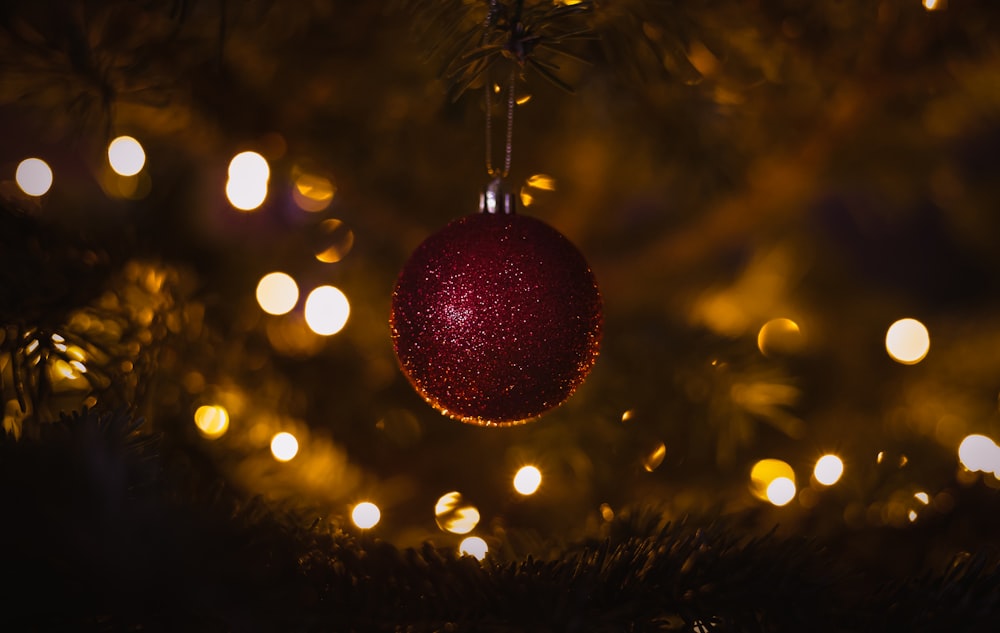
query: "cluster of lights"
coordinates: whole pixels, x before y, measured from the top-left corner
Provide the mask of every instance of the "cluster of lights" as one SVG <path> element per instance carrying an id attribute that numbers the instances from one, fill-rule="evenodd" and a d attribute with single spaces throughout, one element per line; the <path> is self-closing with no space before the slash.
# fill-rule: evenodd
<path id="1" fill-rule="evenodd" d="M 134 138 L 130 136 L 119 136 L 110 142 L 107 151 L 108 164 L 115 173 L 124 177 L 135 176 L 141 172 L 145 164 L 145 152 L 141 144 Z M 31 157 L 23 160 L 19 163 L 15 171 L 15 181 L 22 192 L 29 196 L 40 197 L 46 194 L 51 189 L 54 179 L 53 172 L 50 166 L 41 158 Z"/>
<path id="2" fill-rule="evenodd" d="M 262 155 L 253 151 L 245 151 L 235 155 L 229 163 L 225 194 L 231 205 L 238 210 L 248 212 L 258 209 L 267 199 L 271 167 Z M 328 207 L 334 196 L 336 189 L 330 179 L 316 174 L 306 173 L 297 168 L 293 172 L 294 182 L 292 196 L 296 204 L 302 209 L 309 212 L 318 212 Z M 107 148 L 107 163 L 113 173 L 127 180 L 141 173 L 146 163 L 146 153 L 141 143 L 135 137 L 124 135 L 111 140 Z M 42 158 L 30 157 L 21 161 L 15 171 L 15 182 L 24 194 L 34 197 L 41 197 L 51 189 L 54 178 L 52 169 Z M 328 252 L 324 257 L 336 257 Z"/>
<path id="3" fill-rule="evenodd" d="M 312 290 L 305 301 L 304 314 L 307 325 L 314 333 L 325 336 L 336 334 L 345 326 L 350 314 L 350 304 L 343 292 L 334 286 L 324 285 Z M 298 285 L 292 277 L 282 272 L 273 272 L 263 276 L 258 283 L 256 291 L 257 302 L 263 311 L 272 315 L 280 315 L 287 314 L 297 305 L 299 297 Z"/>
<path id="4" fill-rule="evenodd" d="M 452 491 L 441 496 L 435 505 L 435 519 L 440 529 L 455 534 L 469 534 L 480 522 L 480 513 L 476 507 L 465 502 L 460 492 Z M 193 415 L 195 424 L 202 436 L 215 440 L 225 434 L 229 427 L 230 417 L 225 407 L 217 404 L 199 406 Z M 280 462 L 289 462 L 297 456 L 299 449 L 298 439 L 291 432 L 283 431 L 272 436 L 270 447 L 273 458 Z M 374 528 L 381 521 L 381 509 L 372 501 L 363 501 L 353 506 L 350 514 L 352 522 L 359 528 L 365 530 Z M 519 469 L 512 480 L 516 491 L 524 496 L 534 494 L 540 486 L 542 477 L 537 467 L 528 465 Z M 468 536 L 461 541 L 458 551 L 482 561 L 488 551 L 488 546 L 485 540 L 477 536 Z"/>
<path id="5" fill-rule="evenodd" d="M 794 469 L 786 462 L 776 459 L 765 459 L 757 462 L 750 471 L 750 492 L 759 499 L 780 507 L 788 504 L 793 501 L 798 493 Z M 835 454 L 827 454 L 820 457 L 815 463 L 812 474 L 815 482 L 823 486 L 832 486 L 840 481 L 844 471 L 843 461 Z"/>
<path id="6" fill-rule="evenodd" d="M 892 323 L 886 332 L 885 341 L 886 350 L 891 358 L 900 364 L 909 365 L 917 364 L 927 356 L 930 346 L 929 332 L 925 325 L 915 318 L 903 318 Z M 801 328 L 795 321 L 783 317 L 772 319 L 765 323 L 759 330 L 757 340 L 759 350 L 766 356 L 795 353 L 802 346 Z"/>

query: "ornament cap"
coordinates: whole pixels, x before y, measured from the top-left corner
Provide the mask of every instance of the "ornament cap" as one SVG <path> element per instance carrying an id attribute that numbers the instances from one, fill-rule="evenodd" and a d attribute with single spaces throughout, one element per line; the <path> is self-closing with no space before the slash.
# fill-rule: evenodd
<path id="1" fill-rule="evenodd" d="M 481 213 L 496 215 L 511 215 L 516 213 L 516 200 L 511 192 L 507 190 L 506 186 L 501 178 L 497 177 L 490 182 L 483 191 L 480 196 L 480 200 L 479 209 Z"/>

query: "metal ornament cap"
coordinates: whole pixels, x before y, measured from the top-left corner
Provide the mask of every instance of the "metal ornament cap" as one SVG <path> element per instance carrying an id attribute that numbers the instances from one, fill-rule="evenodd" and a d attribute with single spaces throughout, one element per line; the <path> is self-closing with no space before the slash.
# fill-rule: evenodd
<path id="1" fill-rule="evenodd" d="M 584 257 L 566 237 L 542 221 L 513 213 L 501 192 L 493 208 L 509 208 L 511 212 L 485 212 L 458 218 L 420 244 L 403 267 L 393 292 L 390 323 L 394 349 L 402 371 L 420 395 L 443 414 L 468 423 L 490 426 L 505 426 L 526 422 L 563 403 L 585 379 L 598 357 L 602 326 L 602 303 L 596 280 Z"/>

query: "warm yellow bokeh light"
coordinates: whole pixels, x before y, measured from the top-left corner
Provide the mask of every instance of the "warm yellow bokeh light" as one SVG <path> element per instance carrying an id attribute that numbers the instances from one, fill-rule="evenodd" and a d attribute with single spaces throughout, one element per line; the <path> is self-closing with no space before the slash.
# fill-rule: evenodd
<path id="1" fill-rule="evenodd" d="M 788 463 L 777 459 L 765 459 L 759 461 L 752 467 L 750 475 L 750 492 L 759 499 L 765 501 L 771 501 L 770 497 L 769 488 L 774 481 L 780 478 L 788 479 L 795 487 L 795 476 L 794 471 Z"/>
<path id="2" fill-rule="evenodd" d="M 241 211 L 251 211 L 256 209 L 261 206 L 266 199 L 268 191 L 266 182 L 247 181 L 230 179 L 227 183 L 225 191 L 227 198 L 232 206 Z"/>
<path id="3" fill-rule="evenodd" d="M 249 151 L 245 151 L 236 155 L 231 159 L 228 170 L 228 175 L 230 180 L 240 180 L 264 182 L 266 183 L 269 179 L 270 173 L 270 168 L 265 158 L 257 152 Z"/>
<path id="4" fill-rule="evenodd" d="M 305 305 L 305 319 L 311 330 L 317 334 L 327 336 L 339 332 L 345 325 L 349 317 L 350 307 L 348 300 L 342 291 L 332 286 L 320 286 L 313 290 L 307 298 Z"/>
<path id="5" fill-rule="evenodd" d="M 273 437 L 270 445 L 271 451 L 275 459 L 282 462 L 287 462 L 295 457 L 299 448 L 298 442 L 293 434 L 286 432 L 280 432 Z"/>
<path id="6" fill-rule="evenodd" d="M 959 460 L 966 469 L 973 472 L 983 471 L 996 473 L 1000 471 L 1000 447 L 988 436 L 977 434 L 972 434 L 963 439 L 958 449 Z"/>
<path id="7" fill-rule="evenodd" d="M 122 176 L 133 176 L 139 173 L 144 167 L 146 156 L 143 148 L 137 140 L 130 136 L 119 136 L 108 145 L 108 160 L 113 171 Z"/>
<path id="8" fill-rule="evenodd" d="M 466 534 L 476 527 L 480 519 L 480 514 L 477 508 L 465 502 L 461 494 L 457 490 L 441 496 L 435 505 L 435 520 L 441 530 L 458 534 Z"/>
<path id="9" fill-rule="evenodd" d="M 518 470 L 514 477 L 513 482 L 514 487 L 517 492 L 525 496 L 534 494 L 540 486 L 542 478 L 541 472 L 534 466 L 523 466 Z"/>
<path id="10" fill-rule="evenodd" d="M 215 439 L 222 436 L 227 431 L 229 424 L 229 415 L 227 410 L 223 407 L 219 405 L 203 405 L 198 408 L 194 415 L 194 420 L 197 427 L 203 436 L 210 439 Z"/>
<path id="11" fill-rule="evenodd" d="M 929 333 L 927 329 L 920 321 L 910 318 L 904 318 L 893 323 L 888 330 L 886 336 L 886 348 L 890 356 L 899 363 L 909 365 L 916 364 L 925 358 L 928 353 L 930 344 Z"/>
<path id="12" fill-rule="evenodd" d="M 943 10 L 945 7 L 947 0 L 923 0 L 922 4 L 926 10 L 930 11 Z"/>
<path id="13" fill-rule="evenodd" d="M 654 449 L 644 456 L 643 461 L 643 467 L 648 472 L 654 472 L 662 463 L 666 454 L 666 448 L 664 442 L 658 442 Z"/>
<path id="14" fill-rule="evenodd" d="M 356 526 L 362 529 L 370 529 L 379 523 L 381 516 L 380 508 L 375 504 L 371 502 L 361 502 L 354 507 L 351 514 L 352 520 Z"/>
<path id="15" fill-rule="evenodd" d="M 315 254 L 316 259 L 324 263 L 336 263 L 345 257 L 354 245 L 354 235 L 352 230 L 339 219 L 331 218 L 320 223 L 315 233 L 318 242 Z"/>
<path id="16" fill-rule="evenodd" d="M 793 353 L 801 347 L 801 332 L 797 323 L 787 318 L 776 318 L 770 320 L 761 327 L 758 334 L 758 347 L 762 354 L 769 356 Z"/>
<path id="17" fill-rule="evenodd" d="M 536 189 L 548 191 L 554 191 L 556 188 L 556 179 L 546 174 L 536 174 L 529 177 L 526 181 L 526 186 Z"/>
<path id="18" fill-rule="evenodd" d="M 263 311 L 269 314 L 276 315 L 286 314 L 294 308 L 298 300 L 299 292 L 298 286 L 292 277 L 282 272 L 273 272 L 261 277 L 256 289 L 256 296 L 258 303 Z"/>
<path id="19" fill-rule="evenodd" d="M 472 556 L 481 561 L 484 559 L 488 549 L 487 543 L 481 537 L 471 536 L 462 540 L 459 546 L 459 554 Z"/>
<path id="20" fill-rule="evenodd" d="M 315 174 L 303 173 L 296 178 L 293 190 L 293 199 L 298 206 L 305 211 L 312 212 L 318 212 L 324 210 L 330 205 L 336 190 L 333 184 L 329 179 Z"/>
<path id="21" fill-rule="evenodd" d="M 831 486 L 839 481 L 844 471 L 844 465 L 842 461 L 838 456 L 831 454 L 827 454 L 818 459 L 814 468 L 814 476 L 817 482 L 826 486 Z"/>
<path id="22" fill-rule="evenodd" d="M 927 492 L 920 491 L 916 493 L 915 492 L 914 497 L 924 505 L 929 505 L 930 501 L 930 498 Z"/>
<path id="23" fill-rule="evenodd" d="M 38 197 L 47 193 L 53 182 L 53 172 L 46 162 L 37 158 L 28 158 L 19 163 L 16 169 L 15 180 L 23 192 L 31 196 Z"/>
<path id="24" fill-rule="evenodd" d="M 236 155 L 231 161 L 228 169 L 229 177 L 226 186 L 226 195 L 232 205 L 239 210 L 250 211 L 259 207 L 267 198 L 270 169 L 265 158 L 258 153 L 247 151 Z"/>
<path id="25" fill-rule="evenodd" d="M 796 485 L 792 479 L 785 477 L 778 477 L 771 482 L 767 487 L 766 492 L 767 500 L 776 506 L 784 506 L 794 499 L 796 492 Z"/>

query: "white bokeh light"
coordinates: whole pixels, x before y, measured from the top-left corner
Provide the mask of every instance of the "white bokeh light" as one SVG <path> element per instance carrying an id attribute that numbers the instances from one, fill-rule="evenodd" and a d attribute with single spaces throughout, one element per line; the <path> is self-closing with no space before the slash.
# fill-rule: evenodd
<path id="1" fill-rule="evenodd" d="M 21 162 L 16 169 L 15 180 L 23 192 L 31 196 L 38 197 L 48 192 L 53 182 L 53 172 L 46 162 L 38 158 L 28 158 Z"/>
<path id="2" fill-rule="evenodd" d="M 108 149 L 108 158 L 111 168 L 119 175 L 129 177 L 137 174 L 144 168 L 146 156 L 142 145 L 134 138 L 130 136 L 119 136 L 110 143 Z"/>
<path id="3" fill-rule="evenodd" d="M 347 297 L 338 288 L 331 286 L 320 286 L 313 290 L 306 299 L 305 308 L 305 319 L 310 329 L 317 334 L 327 336 L 337 333 L 345 326 L 350 314 L 350 307 Z"/>

